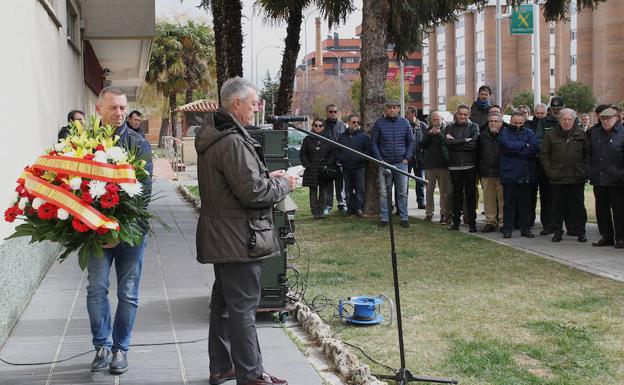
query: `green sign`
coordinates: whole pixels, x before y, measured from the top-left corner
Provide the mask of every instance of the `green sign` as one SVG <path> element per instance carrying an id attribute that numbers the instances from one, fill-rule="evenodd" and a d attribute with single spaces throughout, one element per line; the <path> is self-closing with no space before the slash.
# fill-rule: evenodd
<path id="1" fill-rule="evenodd" d="M 520 5 L 517 9 L 513 11 L 510 24 L 511 34 L 533 34 L 533 5 Z"/>

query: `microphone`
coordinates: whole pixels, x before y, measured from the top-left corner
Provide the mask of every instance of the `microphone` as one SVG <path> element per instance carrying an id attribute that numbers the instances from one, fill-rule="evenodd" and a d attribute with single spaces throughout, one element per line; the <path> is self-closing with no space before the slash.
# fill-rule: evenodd
<path id="1" fill-rule="evenodd" d="M 304 122 L 308 120 L 308 116 L 296 115 L 282 115 L 280 116 L 270 115 L 266 117 L 266 121 L 271 123 L 284 122 Z"/>

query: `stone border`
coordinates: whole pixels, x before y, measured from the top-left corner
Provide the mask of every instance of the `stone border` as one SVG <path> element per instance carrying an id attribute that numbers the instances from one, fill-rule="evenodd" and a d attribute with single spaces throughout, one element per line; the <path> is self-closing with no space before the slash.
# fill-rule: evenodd
<path id="1" fill-rule="evenodd" d="M 185 185 L 179 184 L 178 184 L 176 188 L 186 201 L 188 202 L 199 212 L 201 208 L 201 201 L 200 199 L 195 197 Z"/>

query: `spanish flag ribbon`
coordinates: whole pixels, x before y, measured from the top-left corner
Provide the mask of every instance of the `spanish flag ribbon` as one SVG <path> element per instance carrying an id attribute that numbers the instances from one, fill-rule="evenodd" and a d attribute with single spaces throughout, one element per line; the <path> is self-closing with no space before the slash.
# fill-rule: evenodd
<path id="1" fill-rule="evenodd" d="M 82 201 L 80 198 L 71 192 L 50 183 L 28 172 L 24 172 L 20 178 L 24 178 L 25 186 L 29 192 L 31 194 L 66 210 L 74 216 L 78 218 L 90 228 L 94 230 L 100 227 L 104 227 L 110 229 L 119 230 L 119 226 L 118 222 L 107 217 L 91 206 Z"/>
<path id="2" fill-rule="evenodd" d="M 117 165 L 103 163 L 90 160 L 58 155 L 41 155 L 35 162 L 32 167 L 56 173 L 59 173 L 91 179 L 114 183 L 135 183 L 137 182 L 133 166 L 129 164 Z"/>

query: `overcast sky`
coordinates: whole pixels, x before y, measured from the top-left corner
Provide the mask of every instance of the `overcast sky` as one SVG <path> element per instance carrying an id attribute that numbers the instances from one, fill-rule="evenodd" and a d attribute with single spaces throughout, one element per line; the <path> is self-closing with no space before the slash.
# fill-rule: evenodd
<path id="1" fill-rule="evenodd" d="M 255 76 L 256 68 L 256 57 L 258 57 L 257 73 L 259 78 L 263 78 L 267 70 L 274 76 L 279 71 L 286 32 L 286 24 L 274 27 L 265 24 L 261 15 L 254 11 L 254 0 L 243 0 L 243 14 L 253 19 L 252 23 L 247 19 L 243 17 L 243 32 L 244 36 L 243 63 L 244 78 L 251 80 Z M 183 0 L 182 4 L 179 0 L 156 0 L 156 18 L 204 20 L 206 24 L 212 24 L 210 14 L 197 8 L 200 0 Z M 315 41 L 314 18 L 319 13 L 310 8 L 304 12 L 304 17 L 312 13 L 307 19 L 307 24 L 302 26 L 301 41 L 301 48 L 298 63 L 302 60 L 304 53 L 304 31 L 307 32 L 307 52 L 314 50 Z M 356 11 L 348 18 L 346 23 L 331 31 L 331 34 L 335 31 L 339 33 L 341 38 L 350 38 L 355 37 L 355 29 L 361 22 L 361 16 L 362 0 L 355 0 Z M 322 40 L 329 33 L 327 23 L 323 21 L 322 28 Z M 253 49 L 254 75 L 251 74 L 250 54 Z M 253 37 L 251 48 L 249 39 L 250 33 Z M 270 46 L 277 46 L 280 48 L 274 48 Z"/>

